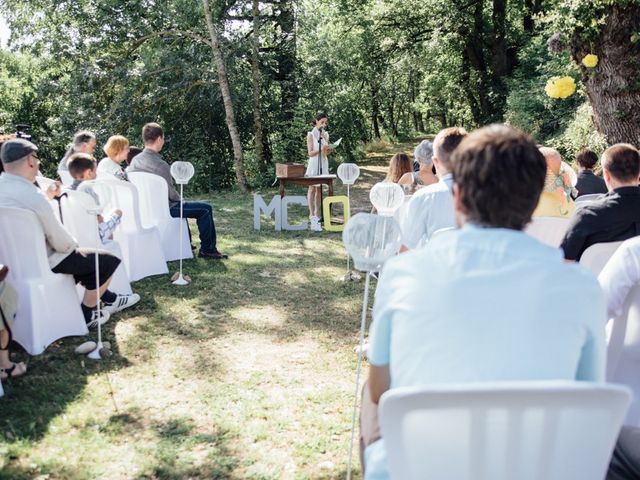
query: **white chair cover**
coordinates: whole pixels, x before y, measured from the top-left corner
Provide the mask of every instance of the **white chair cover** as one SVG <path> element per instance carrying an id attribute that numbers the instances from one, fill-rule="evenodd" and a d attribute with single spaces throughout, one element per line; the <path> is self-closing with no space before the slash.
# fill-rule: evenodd
<path id="1" fill-rule="evenodd" d="M 634 397 L 624 422 L 625 424 L 640 427 L 640 284 L 630 291 L 626 303 L 620 316 L 612 320 L 608 327 L 609 338 L 607 356 L 607 381 L 612 383 L 623 384 L 633 389 Z"/>
<path id="2" fill-rule="evenodd" d="M 74 237 L 77 241 L 80 247 L 87 248 L 95 248 L 98 241 L 98 226 L 96 216 L 91 214 L 87 213 L 85 205 L 94 201 L 87 193 L 79 191 L 67 191 L 67 196 L 61 199 L 62 217 L 61 221 L 64 223 L 65 227 Z M 114 292 L 122 294 L 130 294 L 132 291 L 124 262 L 122 262 L 113 274 L 109 289 Z M 100 243 L 98 248 L 110 252 L 122 260 L 123 256 L 119 243 L 114 240 L 104 244 Z M 57 215 L 59 215 L 57 209 L 54 209 Z M 83 288 L 80 292 L 84 292 Z"/>
<path id="3" fill-rule="evenodd" d="M 68 186 L 70 186 L 73 182 L 73 178 L 69 172 L 70 171 L 64 170 L 58 170 L 57 172 L 63 185 Z"/>
<path id="4" fill-rule="evenodd" d="M 380 404 L 380 424 L 387 451 L 391 479 L 414 480 L 569 480 L 600 480 L 604 478 L 630 397 L 630 391 L 626 387 L 583 382 L 562 382 L 515 382 L 466 384 L 394 389 L 383 395 Z"/>
<path id="5" fill-rule="evenodd" d="M 179 260 L 181 255 L 183 259 L 193 258 L 193 253 L 191 249 L 187 224 L 185 219 L 174 218 L 170 216 L 168 201 L 168 188 L 165 180 L 160 176 L 144 172 L 129 172 L 128 176 L 131 182 L 138 188 L 140 203 L 140 210 L 142 223 L 146 227 L 154 226 L 158 228 L 166 261 Z M 180 251 L 180 235 L 182 235 L 182 251 Z"/>
<path id="6" fill-rule="evenodd" d="M 13 330 L 14 338 L 31 355 L 41 354 L 46 347 L 57 339 L 68 336 L 84 335 L 88 333 L 75 288 L 75 284 L 72 276 L 53 273 L 48 263 L 44 232 L 35 214 L 27 210 L 1 207 L 0 212 L 0 261 L 10 267 L 8 279 L 18 291 L 19 299 L 16 322 Z"/>
<path id="7" fill-rule="evenodd" d="M 55 180 L 42 176 L 38 175 L 37 177 L 36 175 L 36 181 L 42 190 L 45 191 L 49 188 L 49 186 L 55 183 Z"/>
<path id="8" fill-rule="evenodd" d="M 148 276 L 169 273 L 162 249 L 159 232 L 156 227 L 144 227 L 140 219 L 138 195 L 137 188 L 129 182 L 112 179 L 105 179 L 97 182 L 92 186 L 100 197 L 100 190 L 109 189 L 111 193 L 110 203 L 105 209 L 120 208 L 123 213 L 122 220 L 114 235 L 114 239 L 118 241 L 122 250 L 123 258 L 130 281 L 135 281 Z"/>
<path id="9" fill-rule="evenodd" d="M 557 217 L 534 217 L 525 229 L 525 233 L 529 234 L 543 243 L 555 247 L 559 247 L 566 232 L 569 224 L 569 219 Z"/>
<path id="10" fill-rule="evenodd" d="M 622 245 L 622 241 L 617 242 L 599 243 L 592 245 L 585 250 L 581 256 L 579 263 L 594 273 L 597 277 L 608 261 L 618 248 Z"/>

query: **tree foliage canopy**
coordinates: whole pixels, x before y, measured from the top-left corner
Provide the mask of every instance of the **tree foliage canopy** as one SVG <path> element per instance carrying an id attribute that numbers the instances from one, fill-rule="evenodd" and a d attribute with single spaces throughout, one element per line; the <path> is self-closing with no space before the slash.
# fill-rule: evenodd
<path id="1" fill-rule="evenodd" d="M 640 20 L 621 22 L 619 12 L 640 19 L 640 0 L 582 2 L 574 0 L 329 0 L 325 2 L 272 0 L 259 2 L 258 55 L 260 98 L 255 100 L 252 72 L 253 13 L 251 0 L 212 1 L 212 16 L 218 27 L 249 182 L 254 186 L 269 182 L 275 162 L 305 161 L 304 135 L 317 111 L 328 111 L 332 136 L 345 137 L 332 162 L 359 161 L 364 143 L 380 137 L 405 138 L 434 133 L 442 127 L 457 124 L 471 128 L 491 122 L 506 121 L 571 154 L 585 145 L 600 149 L 606 140 L 618 139 L 606 122 L 610 115 L 635 119 L 630 111 L 640 90 L 638 55 L 623 64 L 629 80 L 620 86 L 632 99 L 603 116 L 598 100 L 607 95 L 597 85 L 614 53 L 600 47 L 617 34 L 632 52 L 640 49 Z M 198 168 L 194 188 L 205 190 L 232 186 L 235 182 L 233 152 L 202 4 L 193 0 L 0 0 L 12 32 L 9 48 L 0 51 L 0 121 L 5 134 L 17 123 L 29 123 L 51 173 L 75 130 L 94 129 L 101 143 L 111 134 L 125 134 L 134 145 L 140 143 L 140 128 L 148 120 L 163 124 L 167 134 L 166 158 L 192 161 Z M 548 78 L 562 75 L 572 76 L 579 85 L 578 93 L 564 100 L 550 99 L 543 91 Z M 578 66 L 585 53 L 600 54 L 602 69 Z M 261 149 L 253 149 L 256 107 L 262 124 Z M 550 53 L 547 40 L 558 31 L 566 48 Z M 588 99 L 593 106 L 600 137 L 595 133 Z M 618 130 L 631 137 L 637 134 L 621 125 Z"/>

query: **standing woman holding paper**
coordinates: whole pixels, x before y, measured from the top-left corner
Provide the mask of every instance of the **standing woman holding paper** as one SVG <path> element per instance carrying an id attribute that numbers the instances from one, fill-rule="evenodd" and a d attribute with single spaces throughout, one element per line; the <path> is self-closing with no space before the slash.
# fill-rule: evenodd
<path id="1" fill-rule="evenodd" d="M 306 171 L 306 176 L 329 175 L 328 156 L 331 152 L 329 141 L 329 136 L 325 129 L 328 121 L 328 116 L 324 113 L 320 113 L 315 118 L 313 122 L 314 128 L 307 133 L 307 145 L 309 160 Z M 320 220 L 320 207 L 321 192 L 322 184 L 309 186 L 307 198 L 310 214 L 310 228 L 314 231 L 322 231 Z"/>

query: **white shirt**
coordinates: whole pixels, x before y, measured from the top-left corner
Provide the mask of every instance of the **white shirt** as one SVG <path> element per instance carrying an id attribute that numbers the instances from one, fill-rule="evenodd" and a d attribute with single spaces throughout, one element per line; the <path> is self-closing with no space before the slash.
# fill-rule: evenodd
<path id="1" fill-rule="evenodd" d="M 394 257 L 385 264 L 377 287 L 367 356 L 371 365 L 389 365 L 392 387 L 464 382 L 533 380 L 571 380 L 604 381 L 606 312 L 603 293 L 595 278 L 580 265 L 564 263 L 561 250 L 542 244 L 525 233 L 509 229 L 481 228 L 467 224 L 461 229 L 435 236 L 426 247 Z M 383 439 L 365 449 L 366 480 L 388 479 Z M 580 292 L 579 302 L 575 293 Z"/>
<path id="2" fill-rule="evenodd" d="M 414 249 L 423 245 L 435 231 L 445 228 L 453 228 L 457 227 L 454 208 L 452 191 L 453 179 L 451 174 L 444 174 L 439 182 L 420 189 L 413 195 L 406 210 L 401 227 L 402 233 L 402 243 L 410 249 Z"/>
<path id="3" fill-rule="evenodd" d="M 36 186 L 23 177 L 3 172 L 0 176 L 0 207 L 18 208 L 33 211 L 38 218 L 44 231 L 49 263 L 51 269 L 57 265 L 77 248 L 77 242 L 62 225 L 55 216 L 45 194 Z"/>
<path id="4" fill-rule="evenodd" d="M 640 283 L 640 237 L 635 237 L 626 241 L 616 250 L 599 275 L 598 279 L 605 293 L 607 304 L 608 317 L 613 318 L 618 317 L 621 313 L 629 292 L 636 284 Z"/>
<path id="5" fill-rule="evenodd" d="M 127 180 L 125 171 L 121 165 L 107 157 L 104 157 L 99 163 L 96 170 L 97 175 L 102 177 L 106 176 L 107 178 L 114 177 L 119 180 Z"/>

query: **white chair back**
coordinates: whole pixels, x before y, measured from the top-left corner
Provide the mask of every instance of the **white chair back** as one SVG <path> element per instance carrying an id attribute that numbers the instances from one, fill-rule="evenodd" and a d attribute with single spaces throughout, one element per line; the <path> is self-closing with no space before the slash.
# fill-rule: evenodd
<path id="1" fill-rule="evenodd" d="M 110 252 L 122 260 L 123 256 L 118 241 L 110 241 L 104 244 L 99 241 L 98 225 L 96 216 L 88 213 L 84 205 L 91 205 L 94 201 L 92 197 L 86 193 L 81 191 L 66 191 L 67 196 L 61 199 L 62 220 L 65 226 L 77 241 L 80 247 L 87 248 L 98 248 Z M 121 294 L 132 293 L 132 291 L 124 262 L 122 262 L 113 274 L 109 288 L 110 290 Z"/>
<path id="2" fill-rule="evenodd" d="M 70 171 L 64 170 L 58 170 L 57 172 L 62 183 L 66 186 L 70 186 L 73 182 L 73 178 L 69 172 Z"/>
<path id="3" fill-rule="evenodd" d="M 525 229 L 525 233 L 529 234 L 543 243 L 555 247 L 559 247 L 566 232 L 569 224 L 569 219 L 557 217 L 534 217 Z"/>
<path id="4" fill-rule="evenodd" d="M 598 276 L 608 261 L 618 248 L 623 244 L 622 240 L 617 242 L 599 243 L 591 245 L 585 250 L 581 256 L 579 263 L 594 273 L 594 275 Z"/>
<path id="5" fill-rule="evenodd" d="M 44 232 L 40 223 L 35 214 L 29 210 L 0 207 L 0 262 L 10 267 L 8 278 L 17 290 L 19 295 L 17 316 L 13 331 L 15 340 L 23 346 L 27 352 L 33 355 L 42 353 L 47 346 L 59 338 L 75 335 L 84 335 L 88 332 L 75 289 L 75 282 L 70 275 L 53 274 L 49 265 Z"/>
<path id="6" fill-rule="evenodd" d="M 137 187 L 139 193 L 141 218 L 144 225 L 157 227 L 160 233 L 164 254 L 167 261 L 179 260 L 179 258 L 188 259 L 193 257 L 186 220 L 172 217 L 170 213 L 168 199 L 168 187 L 165 180 L 158 175 L 145 172 L 128 172 L 129 180 Z M 182 235 L 182 250 L 180 250 L 180 235 Z"/>
<path id="7" fill-rule="evenodd" d="M 130 281 L 135 281 L 148 276 L 168 273 L 168 268 L 165 259 L 158 229 L 154 227 L 144 227 L 141 220 L 137 187 L 129 182 L 112 179 L 104 179 L 96 182 L 93 187 L 98 196 L 108 190 L 111 197 L 106 209 L 118 208 L 122 210 L 123 216 L 120 224 L 114 235 L 114 239 L 120 243 L 124 260 Z"/>
<path id="8" fill-rule="evenodd" d="M 412 480 L 569 480 L 600 480 L 604 478 L 630 397 L 630 391 L 625 387 L 583 382 L 515 382 L 467 384 L 395 389 L 385 393 L 380 402 L 380 425 L 386 448 L 391 479 Z"/>
<path id="9" fill-rule="evenodd" d="M 624 422 L 625 424 L 640 427 L 640 285 L 636 285 L 629 293 L 621 315 L 613 319 L 608 327 L 609 338 L 607 356 L 607 382 L 626 385 L 633 390 L 634 397 Z"/>
<path id="10" fill-rule="evenodd" d="M 55 180 L 42 176 L 38 175 L 37 177 L 36 175 L 36 181 L 42 190 L 45 191 L 49 188 L 49 186 L 55 183 Z"/>

